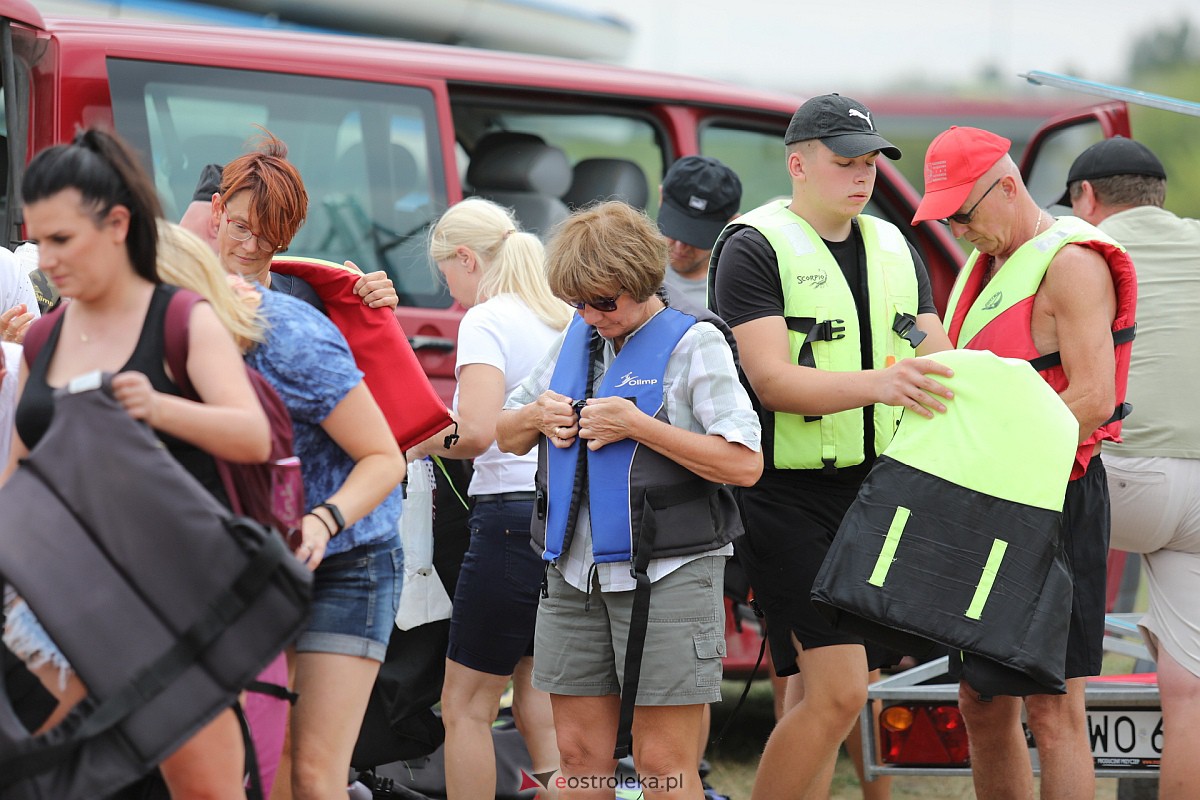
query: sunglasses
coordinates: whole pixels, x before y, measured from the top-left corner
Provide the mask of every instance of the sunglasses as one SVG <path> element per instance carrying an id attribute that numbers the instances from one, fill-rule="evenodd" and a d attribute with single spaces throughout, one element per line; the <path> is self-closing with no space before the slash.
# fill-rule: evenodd
<path id="1" fill-rule="evenodd" d="M 972 206 L 972 207 L 965 212 L 961 212 L 950 215 L 946 218 L 939 221 L 947 225 L 952 222 L 962 225 L 969 225 L 973 218 L 975 212 L 978 207 L 990 192 L 997 186 L 1001 179 L 997 179 Z"/>
<path id="2" fill-rule="evenodd" d="M 579 301 L 571 300 L 566 302 L 577 310 L 583 310 L 584 306 L 589 306 L 598 311 L 603 312 L 611 312 L 617 310 L 617 300 L 625 291 L 624 288 L 611 297 L 602 297 Z"/>

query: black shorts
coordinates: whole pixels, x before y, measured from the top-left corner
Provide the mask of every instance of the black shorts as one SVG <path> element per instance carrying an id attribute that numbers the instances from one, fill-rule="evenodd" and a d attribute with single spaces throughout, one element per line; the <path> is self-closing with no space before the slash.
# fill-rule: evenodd
<path id="1" fill-rule="evenodd" d="M 792 633 L 805 650 L 834 645 L 853 644 L 866 645 L 868 665 L 872 669 L 897 662 L 900 655 L 833 627 L 811 602 L 812 586 L 846 512 L 856 497 L 861 480 L 847 481 L 842 474 L 826 482 L 805 471 L 803 478 L 784 471 L 767 471 L 755 486 L 737 491 L 746 535 L 736 540 L 735 547 L 766 620 L 767 637 L 778 676 L 797 674 L 796 651 L 791 640 Z"/>
<path id="2" fill-rule="evenodd" d="M 1103 656 L 1104 618 L 1106 603 L 1107 556 L 1110 537 L 1110 501 L 1105 468 L 1099 454 L 1090 461 L 1086 474 L 1068 484 L 1063 515 L 1063 541 L 1073 580 L 1073 594 L 1065 673 L 1066 678 L 1100 675 Z"/>
<path id="3" fill-rule="evenodd" d="M 1092 458 L 1084 475 L 1068 484 L 1063 510 L 1062 541 L 1073 583 L 1072 602 L 1064 672 L 1066 679 L 1100 675 L 1102 666 L 1108 547 L 1110 536 L 1110 504 L 1106 473 L 1101 459 L 1098 455 Z M 949 673 L 952 678 L 962 679 L 961 661 L 951 657 Z M 1015 689 L 1011 692 L 993 691 L 998 695 L 1026 695 L 1029 691 Z"/>

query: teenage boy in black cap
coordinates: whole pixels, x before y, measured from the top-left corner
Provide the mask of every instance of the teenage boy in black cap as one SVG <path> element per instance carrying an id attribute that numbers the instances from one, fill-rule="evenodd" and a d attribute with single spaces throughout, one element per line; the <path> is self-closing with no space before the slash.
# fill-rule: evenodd
<path id="1" fill-rule="evenodd" d="M 674 162 L 664 176 L 660 189 L 661 203 L 657 222 L 668 243 L 668 269 L 663 281 L 673 301 L 682 298 L 701 308 L 707 307 L 709 261 L 713 246 L 724 227 L 738 212 L 742 194 L 742 185 L 734 171 L 715 158 L 703 156 L 686 156 Z"/>
<path id="2" fill-rule="evenodd" d="M 870 110 L 857 101 L 834 94 L 812 98 L 797 110 L 783 138 L 793 195 L 744 214 L 727 227 L 714 247 L 713 308 L 732 326 L 741 356 L 741 364 L 763 425 L 766 469 L 758 485 L 739 491 L 746 532 L 737 549 L 767 620 L 768 639 L 778 674 L 790 676 L 785 712 L 767 742 L 751 797 L 765 800 L 827 796 L 838 749 L 865 703 L 869 671 L 895 658 L 831 626 L 811 603 L 810 588 L 841 521 L 878 453 L 887 445 L 903 410 L 928 416 L 945 411 L 951 393 L 934 377 L 952 374 L 946 366 L 914 356 L 950 348 L 933 302 L 925 265 L 895 225 L 860 213 L 872 194 L 879 154 L 898 160 L 900 151 L 876 132 Z M 876 780 L 874 790 L 888 791 Z"/>

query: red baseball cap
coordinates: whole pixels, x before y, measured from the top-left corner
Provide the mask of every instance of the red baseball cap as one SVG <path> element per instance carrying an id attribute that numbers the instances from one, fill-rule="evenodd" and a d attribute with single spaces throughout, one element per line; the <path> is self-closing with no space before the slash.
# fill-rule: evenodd
<path id="1" fill-rule="evenodd" d="M 953 126 L 933 139 L 927 151 L 924 164 L 925 193 L 912 220 L 913 225 L 925 220 L 944 219 L 957 212 L 963 205 L 976 181 L 1010 150 L 1011 140 L 979 128 Z"/>

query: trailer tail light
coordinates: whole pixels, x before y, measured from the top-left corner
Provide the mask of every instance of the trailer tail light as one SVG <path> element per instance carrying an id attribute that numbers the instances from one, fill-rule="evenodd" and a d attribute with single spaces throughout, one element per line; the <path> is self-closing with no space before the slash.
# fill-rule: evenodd
<path id="1" fill-rule="evenodd" d="M 968 743 L 964 721 L 956 705 L 899 704 L 886 707 L 880 714 L 881 753 L 883 762 L 889 764 L 919 766 L 963 766 L 969 763 Z"/>

